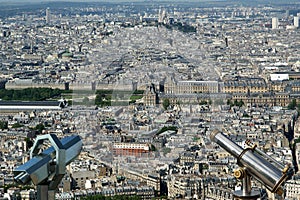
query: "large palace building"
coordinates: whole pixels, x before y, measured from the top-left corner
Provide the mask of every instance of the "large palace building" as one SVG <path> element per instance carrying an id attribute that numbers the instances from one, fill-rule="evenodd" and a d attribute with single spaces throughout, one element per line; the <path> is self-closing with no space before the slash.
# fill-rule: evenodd
<path id="1" fill-rule="evenodd" d="M 164 85 L 164 90 L 165 94 L 183 94 L 202 93 L 217 93 L 221 92 L 221 83 L 220 85 L 218 81 L 177 81 L 172 77 L 168 77 Z"/>
<path id="2" fill-rule="evenodd" d="M 260 78 L 239 78 L 236 80 L 229 80 L 224 82 L 224 86 L 223 91 L 225 93 L 263 93 L 269 92 L 269 88 L 264 79 Z"/>
<path id="3" fill-rule="evenodd" d="M 220 81 L 198 81 L 194 80 L 184 81 L 179 81 L 169 75 L 165 80 L 163 86 L 163 91 L 158 96 L 159 102 L 162 103 L 165 99 L 169 99 L 170 103 L 174 104 L 179 103 L 192 103 L 196 104 L 205 102 L 224 101 L 230 100 L 233 101 L 243 101 L 244 104 L 251 105 L 287 106 L 293 99 L 298 99 L 300 90 L 300 82 L 295 80 L 293 84 L 282 81 L 278 82 L 270 81 L 267 83 L 265 79 L 261 78 L 237 77 L 235 79 Z M 149 98 L 147 98 L 147 106 L 152 104 L 148 102 Z M 156 103 L 152 101 L 153 105 Z"/>

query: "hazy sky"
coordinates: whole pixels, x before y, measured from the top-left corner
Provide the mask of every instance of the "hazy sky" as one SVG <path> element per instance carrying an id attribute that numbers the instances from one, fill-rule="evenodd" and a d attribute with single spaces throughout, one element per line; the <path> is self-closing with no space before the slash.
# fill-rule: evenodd
<path id="1" fill-rule="evenodd" d="M 0 0 L 0 2 L 5 2 L 9 3 L 14 2 L 35 2 L 33 3 L 42 2 L 53 2 L 57 1 L 72 2 L 147 2 L 151 0 Z M 176 1 L 185 2 L 192 2 L 215 1 L 227 1 L 225 0 L 178 0 Z M 153 0 L 158 2 L 161 1 L 163 2 L 168 1 L 173 2 L 177 0 Z"/>
<path id="2" fill-rule="evenodd" d="M 144 0 L 0 0 L 0 3 L 13 3 L 17 2 L 24 3 L 30 2 L 34 3 L 43 2 L 55 2 L 59 1 L 68 2 L 145 2 L 143 1 L 147 2 L 147 0 L 146 1 Z M 184 1 L 189 2 L 189 0 L 181 0 Z M 173 1 L 171 0 L 162 0 L 165 1 Z M 159 0 L 154 0 L 157 1 L 161 1 Z M 197 0 L 200 1 L 204 1 L 202 0 Z M 191 0 L 194 1 L 196 0 Z"/>
<path id="3" fill-rule="evenodd" d="M 127 2 L 134 1 L 146 1 L 144 0 L 0 0 L 0 2 L 52 2 L 59 1 L 76 2 L 74 1 L 85 2 L 89 1 L 98 2 L 103 2 L 120 1 L 129 1 Z M 162 0 L 165 1 L 172 1 L 170 0 Z M 190 1 L 188 0 L 182 0 L 185 1 Z M 200 1 L 202 0 L 198 0 Z"/>
<path id="4" fill-rule="evenodd" d="M 165 2 L 173 2 L 177 1 L 182 2 L 201 2 L 218 1 L 227 1 L 225 0 L 0 0 L 0 3 L 4 3 L 2 2 L 9 3 L 13 3 L 18 2 L 22 3 L 27 2 L 31 2 L 35 3 L 42 2 L 55 2 L 59 1 L 68 2 L 147 2 L 151 1 L 160 2 L 160 1 Z"/>
<path id="5" fill-rule="evenodd" d="M 300 0 L 0 0 L 0 3 L 8 3 L 6 4 L 12 3 L 14 4 L 19 2 L 22 3 L 27 3 L 31 2 L 33 3 L 44 2 L 42 3 L 49 2 L 55 2 L 59 1 L 68 2 L 148 2 L 152 1 L 157 2 L 200 2 L 213 2 L 215 1 L 220 2 L 224 1 L 233 2 L 248 2 L 265 3 L 271 4 L 274 3 L 288 3 L 297 2 Z"/>

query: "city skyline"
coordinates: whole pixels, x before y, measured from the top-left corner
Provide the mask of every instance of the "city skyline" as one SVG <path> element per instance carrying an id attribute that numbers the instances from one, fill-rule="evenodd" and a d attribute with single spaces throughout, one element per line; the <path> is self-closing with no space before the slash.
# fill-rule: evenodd
<path id="1" fill-rule="evenodd" d="M 120 2 L 124 3 L 129 2 L 143 2 L 145 3 L 150 1 L 138 0 L 109 0 L 111 1 L 105 0 L 85 0 L 87 1 L 81 0 L 22 0 L 24 1 L 18 0 L 9 0 L 11 1 L 5 0 L 0 0 L 0 2 L 5 3 L 9 3 L 16 2 L 20 3 L 25 2 L 39 3 L 50 2 L 103 2 L 107 3 L 111 2 L 115 3 L 116 2 Z M 153 0 L 149 2 L 170 2 L 179 3 L 177 2 L 184 3 L 188 3 L 193 2 L 191 3 L 204 2 L 234 2 L 239 3 L 248 2 L 245 0 L 240 0 L 236 1 L 228 0 L 175 0 L 177 1 L 171 0 Z M 266 3 L 270 4 L 275 3 L 284 3 L 289 4 L 298 3 L 299 5 L 299 2 L 295 0 L 287 2 L 283 0 L 275 0 L 271 1 L 265 0 L 257 0 L 251 2 L 259 4 L 260 3 Z"/>
<path id="2" fill-rule="evenodd" d="M 241 180 L 244 168 L 252 176 L 251 181 L 254 196 L 271 200 L 298 200 L 300 191 L 300 39 L 299 19 L 300 15 L 300 4 L 278 1 L 272 5 L 266 1 L 192 1 L 151 1 L 105 2 L 26 1 L 21 4 L 11 1 L 0 7 L 0 158 L 1 162 L 0 179 L 0 198 L 11 198 L 20 197 L 27 200 L 35 199 L 40 187 L 50 185 L 56 190 L 50 193 L 58 199 L 109 197 L 113 199 L 195 199 L 232 200 L 239 192 L 239 185 L 248 181 L 248 175 Z M 76 151 L 82 149 L 78 156 L 65 149 L 70 156 L 65 170 L 56 162 L 64 157 L 64 150 L 54 153 L 52 147 L 41 154 L 36 150 L 36 145 L 46 148 L 53 144 L 57 150 L 63 146 L 52 142 L 72 139 Z M 30 178 L 37 184 L 34 171 L 44 171 L 41 185 L 30 184 Z M 52 185 L 53 178 L 62 179 L 60 184 Z M 27 162 L 35 166 L 26 172 Z M 45 135 L 52 137 L 49 144 L 45 139 Z M 43 158 L 41 163 L 34 158 Z M 273 174 L 271 178 L 266 178 L 269 173 Z M 252 162 L 254 156 L 259 162 Z"/>

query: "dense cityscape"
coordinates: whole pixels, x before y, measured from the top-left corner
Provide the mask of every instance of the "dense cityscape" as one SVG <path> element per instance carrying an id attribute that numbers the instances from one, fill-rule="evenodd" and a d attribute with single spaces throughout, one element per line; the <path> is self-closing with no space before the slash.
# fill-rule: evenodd
<path id="1" fill-rule="evenodd" d="M 275 199 L 300 200 L 300 122 L 299 118 L 300 104 L 300 6 L 300 2 L 228 1 L 179 2 L 167 1 L 144 1 L 99 3 L 95 2 L 36 2 L 26 3 L 3 2 L 0 8 L 0 151 L 1 158 L 0 199 L 37 199 L 37 187 L 33 184 L 21 184 L 15 181 L 14 169 L 30 160 L 30 151 L 38 135 L 55 134 L 59 138 L 77 135 L 82 139 L 83 146 L 80 155 L 67 166 L 65 174 L 55 192 L 55 199 L 206 199 L 227 200 L 234 198 L 233 191 L 243 188 L 242 183 L 235 175 L 240 164 L 237 159 L 211 139 L 212 131 L 219 130 L 239 146 L 244 146 L 246 140 L 250 140 L 259 149 L 282 165 L 293 167 L 294 175 L 282 185 L 282 193 L 272 191 L 255 177 L 251 178 L 253 188 L 260 192 L 260 199 Z"/>

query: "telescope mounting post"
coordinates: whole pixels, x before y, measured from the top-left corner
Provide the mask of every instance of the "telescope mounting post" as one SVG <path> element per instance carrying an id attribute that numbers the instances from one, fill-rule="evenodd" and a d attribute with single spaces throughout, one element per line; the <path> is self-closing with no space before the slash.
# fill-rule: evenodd
<path id="1" fill-rule="evenodd" d="M 234 192 L 235 199 L 255 199 L 259 198 L 259 191 L 251 190 L 251 177 L 263 184 L 265 188 L 269 190 L 270 192 L 278 194 L 280 197 L 283 193 L 283 189 L 282 187 L 286 181 L 292 177 L 294 173 L 294 171 L 290 164 L 284 165 L 271 157 L 262 151 L 256 148 L 258 146 L 250 142 L 252 141 L 247 141 L 244 143 L 250 147 L 243 148 L 234 142 L 222 132 L 216 129 L 210 133 L 210 139 L 219 145 L 237 159 L 237 164 L 241 168 L 235 171 L 235 176 L 243 180 L 243 189 L 238 191 Z"/>
<path id="2" fill-rule="evenodd" d="M 36 140 L 30 152 L 30 157 L 31 159 L 22 165 L 15 168 L 13 172 L 15 181 L 20 184 L 30 184 L 32 183 L 37 186 L 37 194 L 38 200 L 50 200 L 55 199 L 55 193 L 61 181 L 65 174 L 66 166 L 72 162 L 80 154 L 82 147 L 82 142 L 80 137 L 74 135 L 65 137 L 59 140 L 57 136 L 53 134 L 49 134 L 45 135 L 39 135 Z M 51 146 L 47 148 L 48 145 L 43 143 L 47 140 L 49 141 Z"/>
<path id="3" fill-rule="evenodd" d="M 30 152 L 30 156 L 31 160 L 34 156 L 37 156 L 40 150 L 40 146 L 42 145 L 45 140 L 49 140 L 55 151 L 56 157 L 56 158 L 53 163 L 50 163 L 49 170 L 51 174 L 46 180 L 40 183 L 36 184 L 37 186 L 37 199 L 40 200 L 50 200 L 55 199 L 55 192 L 57 188 L 65 173 L 66 165 L 66 154 L 64 145 L 61 142 L 56 135 L 52 134 L 48 134 L 46 135 L 42 135 L 38 136 Z"/>
<path id="4" fill-rule="evenodd" d="M 41 184 L 37 185 L 37 199 L 40 200 L 50 200 L 55 199 L 55 190 L 49 190 L 49 188 L 48 184 Z"/>

